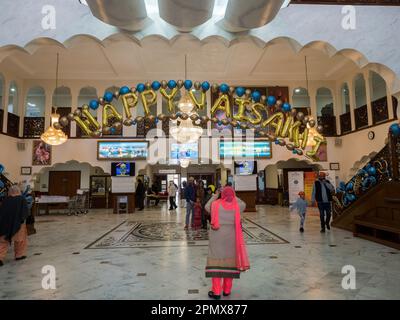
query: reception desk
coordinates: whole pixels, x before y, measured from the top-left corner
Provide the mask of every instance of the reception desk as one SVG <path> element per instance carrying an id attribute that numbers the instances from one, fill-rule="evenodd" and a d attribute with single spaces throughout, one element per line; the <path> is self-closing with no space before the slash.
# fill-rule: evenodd
<path id="1" fill-rule="evenodd" d="M 236 191 L 236 195 L 243 201 L 246 203 L 246 207 L 245 212 L 256 212 L 256 191 Z"/>

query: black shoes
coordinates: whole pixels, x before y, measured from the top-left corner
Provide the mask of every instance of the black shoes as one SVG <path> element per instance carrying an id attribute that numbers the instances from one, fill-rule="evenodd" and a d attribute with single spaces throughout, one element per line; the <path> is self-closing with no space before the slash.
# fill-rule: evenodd
<path id="1" fill-rule="evenodd" d="M 302 227 L 298 230 L 302 233 L 304 232 L 304 228 Z"/>
<path id="2" fill-rule="evenodd" d="M 228 296 L 232 293 L 227 293 L 223 292 L 223 296 Z"/>
<path id="3" fill-rule="evenodd" d="M 19 257 L 15 259 L 16 261 L 23 260 L 27 258 L 26 256 L 21 256 L 23 257 Z"/>
<path id="4" fill-rule="evenodd" d="M 4 265 L 3 261 L 0 260 L 0 267 Z"/>
<path id="5" fill-rule="evenodd" d="M 325 233 L 325 229 L 324 228 L 320 230 L 320 233 Z"/>
<path id="6" fill-rule="evenodd" d="M 213 291 L 209 291 L 208 294 L 209 297 L 214 299 L 216 300 L 220 300 L 221 298 L 221 296 L 219 295 L 215 295 Z"/>
<path id="7" fill-rule="evenodd" d="M 330 225 L 328 224 L 327 223 L 326 227 L 329 231 L 330 229 Z"/>

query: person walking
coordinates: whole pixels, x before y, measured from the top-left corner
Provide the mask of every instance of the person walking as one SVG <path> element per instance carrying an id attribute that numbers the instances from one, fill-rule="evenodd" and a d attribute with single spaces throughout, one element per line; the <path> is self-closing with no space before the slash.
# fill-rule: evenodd
<path id="1" fill-rule="evenodd" d="M 169 210 L 173 210 L 177 208 L 176 201 L 175 202 L 176 198 L 177 190 L 176 186 L 173 181 L 171 181 L 169 182 L 168 191 L 169 201 L 170 203 Z"/>
<path id="2" fill-rule="evenodd" d="M 307 207 L 307 203 L 305 199 L 305 193 L 304 191 L 300 191 L 298 194 L 299 196 L 297 200 L 290 206 L 290 210 L 296 210 L 300 218 L 300 227 L 299 231 L 302 233 L 304 232 L 304 225 L 306 214 Z"/>
<path id="3" fill-rule="evenodd" d="M 318 179 L 314 182 L 312 194 L 312 204 L 314 205 L 316 201 L 317 203 L 320 214 L 321 229 L 320 232 L 323 233 L 325 232 L 325 228 L 330 230 L 331 209 L 332 195 L 333 191 L 334 193 L 334 188 L 332 184 L 326 178 L 326 173 L 321 171 L 319 174 Z"/>
<path id="4" fill-rule="evenodd" d="M 27 234 L 27 230 L 25 221 L 30 213 L 26 199 L 21 194 L 21 192 L 17 185 L 14 185 L 9 188 L 8 197 L 5 198 L 0 207 L 0 266 L 3 266 L 3 262 L 9 247 L 14 242 L 14 252 L 15 260 L 22 260 L 26 258 L 27 247 L 28 243 Z"/>
<path id="5" fill-rule="evenodd" d="M 142 211 L 144 208 L 145 188 L 141 179 L 138 179 L 138 183 L 136 188 L 135 197 L 137 205 L 139 209 L 137 210 Z"/>
<path id="6" fill-rule="evenodd" d="M 187 185 L 186 186 L 184 190 L 184 194 L 186 202 L 186 219 L 185 230 L 187 230 L 189 226 L 189 224 L 193 225 L 194 221 L 194 205 L 196 197 L 194 183 L 194 178 L 190 177 Z"/>

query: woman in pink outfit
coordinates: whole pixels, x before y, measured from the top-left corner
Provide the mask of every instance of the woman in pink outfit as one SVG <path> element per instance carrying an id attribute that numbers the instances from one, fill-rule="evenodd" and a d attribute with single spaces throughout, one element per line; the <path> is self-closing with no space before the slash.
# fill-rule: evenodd
<path id="1" fill-rule="evenodd" d="M 223 188 L 220 199 L 217 199 L 218 195 L 212 197 L 205 207 L 208 212 L 211 206 L 211 229 L 209 233 L 209 246 L 206 269 L 206 277 L 212 277 L 212 290 L 208 293 L 209 297 L 216 299 L 221 299 L 221 290 L 224 296 L 230 295 L 232 286 L 233 279 L 240 279 L 240 272 L 247 271 L 250 267 L 246 247 L 243 237 L 241 222 L 241 213 L 245 208 L 245 203 L 236 196 L 234 190 L 228 186 Z"/>

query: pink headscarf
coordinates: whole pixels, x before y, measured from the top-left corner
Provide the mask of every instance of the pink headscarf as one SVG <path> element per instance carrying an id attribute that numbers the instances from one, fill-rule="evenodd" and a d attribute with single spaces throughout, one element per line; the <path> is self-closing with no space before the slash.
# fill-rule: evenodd
<path id="1" fill-rule="evenodd" d="M 221 195 L 221 199 L 217 200 L 212 203 L 211 218 L 211 226 L 216 230 L 220 228 L 219 221 L 219 211 L 220 205 L 226 210 L 230 210 L 234 211 L 235 215 L 235 225 L 236 247 L 236 266 L 240 271 L 244 271 L 249 270 L 250 266 L 247 253 L 246 245 L 244 241 L 241 223 L 240 210 L 236 197 L 234 189 L 228 186 L 223 188 Z"/>

